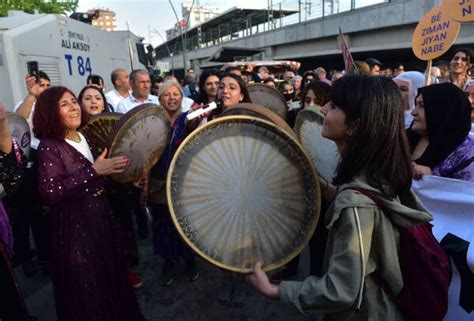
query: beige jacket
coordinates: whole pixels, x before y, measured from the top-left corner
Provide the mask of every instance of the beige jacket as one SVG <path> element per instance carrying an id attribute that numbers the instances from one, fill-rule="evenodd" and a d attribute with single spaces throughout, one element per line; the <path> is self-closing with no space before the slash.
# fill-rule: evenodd
<path id="1" fill-rule="evenodd" d="M 397 251 L 399 240 L 398 229 L 369 198 L 357 192 L 345 190 L 338 195 L 326 214 L 326 226 L 329 230 L 325 259 L 325 273 L 322 277 L 310 276 L 302 282 L 282 282 L 279 288 L 279 294 L 282 301 L 293 302 L 299 310 L 305 313 L 324 314 L 324 320 L 381 320 L 385 321 L 398 320 L 405 320 L 387 293 L 374 281 L 372 273 L 376 270 L 392 293 L 399 293 L 403 286 Z M 356 186 L 374 192 L 394 215 L 395 223 L 400 226 L 409 226 L 430 221 L 432 217 L 420 204 L 413 192 L 404 197 L 401 205 L 399 199 L 391 200 L 382 198 L 378 191 L 367 184 L 362 176 L 352 183 L 341 186 L 340 190 L 349 186 Z"/>

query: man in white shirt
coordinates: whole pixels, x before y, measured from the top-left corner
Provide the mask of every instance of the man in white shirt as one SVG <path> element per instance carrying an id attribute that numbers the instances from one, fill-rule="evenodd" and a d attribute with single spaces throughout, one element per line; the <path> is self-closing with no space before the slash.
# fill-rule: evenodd
<path id="1" fill-rule="evenodd" d="M 37 81 L 35 77 L 29 74 L 26 77 L 26 86 L 28 93 L 24 100 L 18 103 L 14 108 L 14 112 L 15 112 L 23 116 L 27 121 L 32 130 L 32 118 L 36 101 L 39 95 L 50 86 L 50 80 L 47 74 L 39 70 L 39 80 Z M 31 135 L 32 139 L 31 144 L 32 148 L 37 149 L 39 144 L 39 140 L 35 138 L 31 130 Z"/>
<path id="2" fill-rule="evenodd" d="M 115 69 L 111 75 L 111 81 L 114 87 L 114 88 L 105 94 L 108 103 L 112 106 L 114 111 L 116 111 L 119 103 L 124 99 L 128 98 L 130 95 L 130 90 L 129 75 L 127 71 L 123 69 Z"/>
<path id="3" fill-rule="evenodd" d="M 135 107 L 141 104 L 146 103 L 151 103 L 159 105 L 158 97 L 150 94 L 151 80 L 149 74 L 146 70 L 138 69 L 134 70 L 130 73 L 130 78 L 129 83 L 132 90 L 131 95 L 127 98 L 122 100 L 118 105 L 115 111 L 121 113 L 126 113 Z"/>

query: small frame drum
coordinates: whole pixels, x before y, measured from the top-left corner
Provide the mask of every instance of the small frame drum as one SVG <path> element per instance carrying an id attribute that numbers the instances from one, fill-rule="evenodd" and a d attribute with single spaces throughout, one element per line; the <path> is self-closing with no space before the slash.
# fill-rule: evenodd
<path id="1" fill-rule="evenodd" d="M 29 159 L 31 148 L 31 136 L 30 127 L 28 123 L 24 117 L 18 114 L 14 113 L 8 113 L 7 117 L 8 123 L 10 127 L 12 138 L 14 138 L 18 145 L 21 149 L 24 155 Z"/>
<path id="2" fill-rule="evenodd" d="M 118 113 L 102 113 L 90 117 L 88 123 L 79 130 L 86 138 L 92 151 L 94 158 L 97 158 L 103 151 L 107 146 L 107 140 L 113 128 L 117 122 L 124 114 Z"/>
<path id="3" fill-rule="evenodd" d="M 296 117 L 295 126 L 295 131 L 301 144 L 311 159 L 319 175 L 329 182 L 331 182 L 335 175 L 337 166 L 340 159 L 340 154 L 335 143 L 331 140 L 324 138 L 321 133 L 323 127 L 324 117 L 319 108 L 317 107 L 309 107 L 300 111 Z"/>
<path id="4" fill-rule="evenodd" d="M 274 112 L 278 115 L 285 120 L 287 119 L 288 109 L 287 103 L 283 95 L 276 89 L 263 84 L 258 83 L 254 83 L 247 86 L 252 103 L 257 104 L 269 109 Z"/>
<path id="5" fill-rule="evenodd" d="M 177 230 L 190 247 L 206 260 L 220 267 L 231 271 L 245 273 L 258 261 L 262 261 L 265 272 L 281 267 L 301 252 L 313 234 L 320 215 L 320 192 L 317 175 L 309 159 L 298 142 L 285 131 L 268 121 L 248 116 L 229 116 L 215 119 L 191 133 L 180 146 L 173 159 L 168 173 L 167 184 L 168 205 Z"/>

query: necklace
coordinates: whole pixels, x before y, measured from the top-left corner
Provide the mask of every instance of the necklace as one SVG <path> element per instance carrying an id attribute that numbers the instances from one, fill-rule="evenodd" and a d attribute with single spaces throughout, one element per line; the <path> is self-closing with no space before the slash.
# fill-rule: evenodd
<path id="1" fill-rule="evenodd" d="M 76 143 L 80 143 L 81 141 L 81 137 L 78 133 L 77 136 L 77 138 L 73 139 L 75 138 L 65 138 Z"/>

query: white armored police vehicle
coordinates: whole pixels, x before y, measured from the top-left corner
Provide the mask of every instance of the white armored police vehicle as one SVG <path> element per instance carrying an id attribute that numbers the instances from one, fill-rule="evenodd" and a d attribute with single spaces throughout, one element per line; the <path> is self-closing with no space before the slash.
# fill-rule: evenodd
<path id="1" fill-rule="evenodd" d="M 35 60 L 38 64 L 38 69 L 45 72 L 49 77 L 52 85 L 62 85 L 67 87 L 77 94 L 86 83 L 87 77 L 91 74 L 97 74 L 102 76 L 108 89 L 111 89 L 110 74 L 115 68 L 122 68 L 128 70 L 146 67 L 139 62 L 136 44 L 141 40 L 129 31 L 104 31 L 82 22 L 74 20 L 62 15 L 46 14 L 27 14 L 22 12 L 12 11 L 8 17 L 0 18 L 0 101 L 5 105 L 6 109 L 11 111 L 16 103 L 22 100 L 27 94 L 25 83 L 25 77 L 27 73 L 27 63 Z"/>

